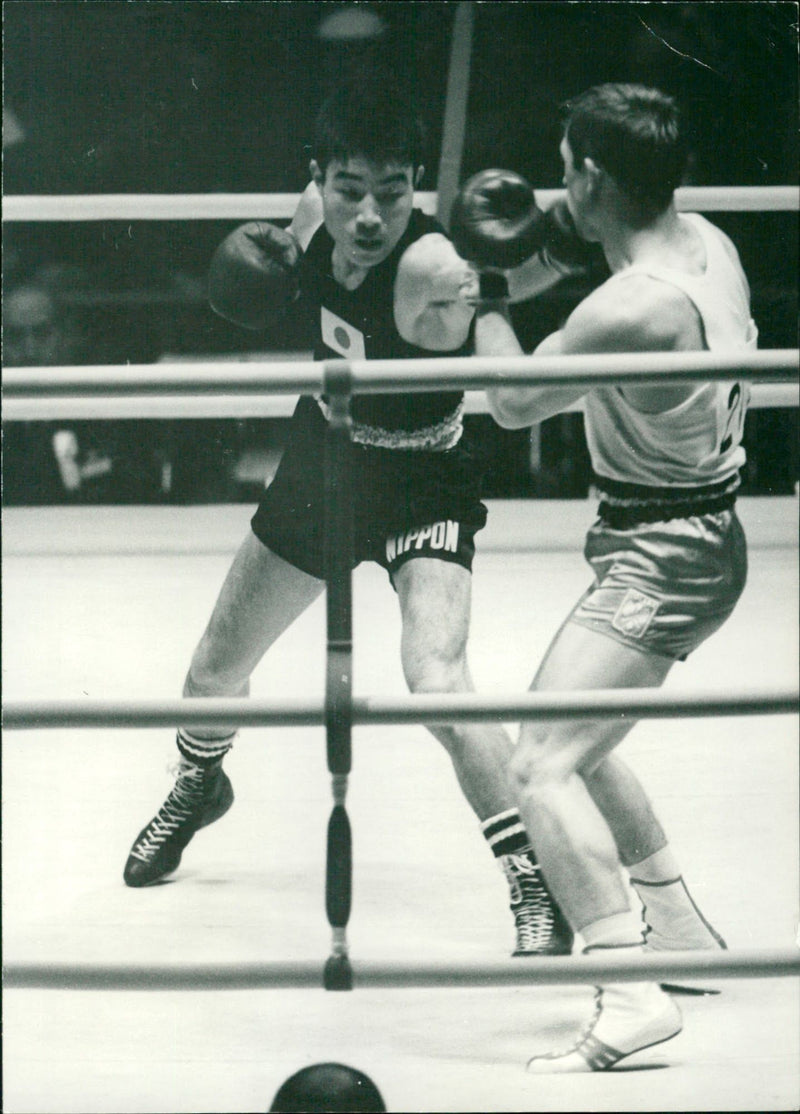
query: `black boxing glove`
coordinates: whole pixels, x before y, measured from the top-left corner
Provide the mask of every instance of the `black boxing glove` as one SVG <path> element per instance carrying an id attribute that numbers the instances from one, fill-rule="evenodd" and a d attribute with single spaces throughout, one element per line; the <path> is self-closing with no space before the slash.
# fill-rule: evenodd
<path id="1" fill-rule="evenodd" d="M 583 239 L 578 232 L 566 201 L 560 198 L 543 215 L 543 242 L 541 256 L 544 262 L 563 274 L 568 274 L 584 270 L 605 258 L 598 244 L 589 242 Z"/>
<path id="2" fill-rule="evenodd" d="M 212 309 L 227 320 L 249 329 L 267 328 L 278 320 L 299 295 L 298 267 L 303 253 L 297 240 L 291 232 L 265 221 L 253 221 L 238 227 L 217 248 L 211 260 L 208 278 L 208 295 Z"/>
<path id="3" fill-rule="evenodd" d="M 523 177 L 512 171 L 492 169 L 477 173 L 465 183 L 454 200 L 450 216 L 450 236 L 457 251 L 462 258 L 476 264 L 478 268 L 513 269 L 538 252 L 544 243 L 543 221 L 544 215 L 536 203 L 532 187 Z"/>

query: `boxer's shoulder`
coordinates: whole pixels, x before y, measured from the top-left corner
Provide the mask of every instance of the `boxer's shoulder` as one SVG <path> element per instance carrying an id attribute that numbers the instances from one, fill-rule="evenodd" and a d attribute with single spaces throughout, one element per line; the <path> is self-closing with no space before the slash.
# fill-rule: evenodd
<path id="1" fill-rule="evenodd" d="M 679 346 L 692 312 L 691 304 L 684 293 L 669 283 L 642 273 L 613 276 L 585 298 L 570 315 L 563 330 L 563 344 L 565 352 L 616 352 L 650 350 L 670 350 Z"/>

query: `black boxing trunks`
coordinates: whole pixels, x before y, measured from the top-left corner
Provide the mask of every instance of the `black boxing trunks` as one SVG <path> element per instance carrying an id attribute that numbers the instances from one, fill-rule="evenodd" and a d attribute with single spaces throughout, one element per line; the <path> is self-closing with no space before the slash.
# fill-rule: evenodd
<path id="1" fill-rule="evenodd" d="M 454 448 L 439 452 L 409 451 L 379 448 L 353 443 L 350 447 L 353 490 L 354 534 L 354 567 L 364 561 L 376 561 L 392 575 L 408 560 L 424 557 L 449 561 L 471 570 L 475 535 L 485 524 L 488 511 L 480 499 L 481 466 L 475 453 L 464 436 Z M 265 492 L 251 523 L 254 534 L 272 551 L 296 567 L 320 579 L 324 578 L 325 485 L 324 480 L 326 420 L 314 398 L 301 397 L 293 415 L 289 442 L 272 483 Z"/>

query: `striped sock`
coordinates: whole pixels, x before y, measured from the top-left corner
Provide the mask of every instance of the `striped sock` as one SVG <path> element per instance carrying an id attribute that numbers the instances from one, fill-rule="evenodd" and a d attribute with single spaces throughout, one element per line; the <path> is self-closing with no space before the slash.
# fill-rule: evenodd
<path id="1" fill-rule="evenodd" d="M 516 940 L 513 955 L 562 955 L 571 953 L 574 936 L 569 924 L 549 891 L 519 812 L 516 808 L 511 808 L 481 822 L 482 831 L 508 882 L 510 895 L 510 908 L 515 920 Z"/>
<path id="2" fill-rule="evenodd" d="M 198 766 L 209 767 L 220 763 L 225 755 L 232 747 L 236 732 L 221 738 L 202 739 L 190 733 L 186 729 L 178 728 L 176 742 L 181 755 L 188 761 Z"/>
<path id="3" fill-rule="evenodd" d="M 523 852 L 532 850 L 528 835 L 518 809 L 511 808 L 486 820 L 481 823 L 481 829 L 495 857 L 499 858 L 511 854 L 519 855 Z"/>

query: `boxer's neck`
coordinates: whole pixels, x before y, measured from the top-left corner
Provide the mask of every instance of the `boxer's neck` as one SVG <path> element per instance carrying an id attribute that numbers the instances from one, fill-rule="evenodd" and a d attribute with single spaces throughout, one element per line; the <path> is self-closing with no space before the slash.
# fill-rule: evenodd
<path id="1" fill-rule="evenodd" d="M 697 257 L 697 237 L 693 230 L 682 223 L 673 205 L 644 228 L 635 228 L 621 221 L 609 222 L 600 241 L 613 274 L 633 265 L 646 265 L 653 262 L 660 266 L 702 272 L 705 262 Z"/>
<path id="2" fill-rule="evenodd" d="M 370 269 L 353 263 L 340 248 L 338 244 L 334 246 L 332 257 L 332 271 L 335 281 L 349 290 L 355 290 L 363 283 Z"/>

